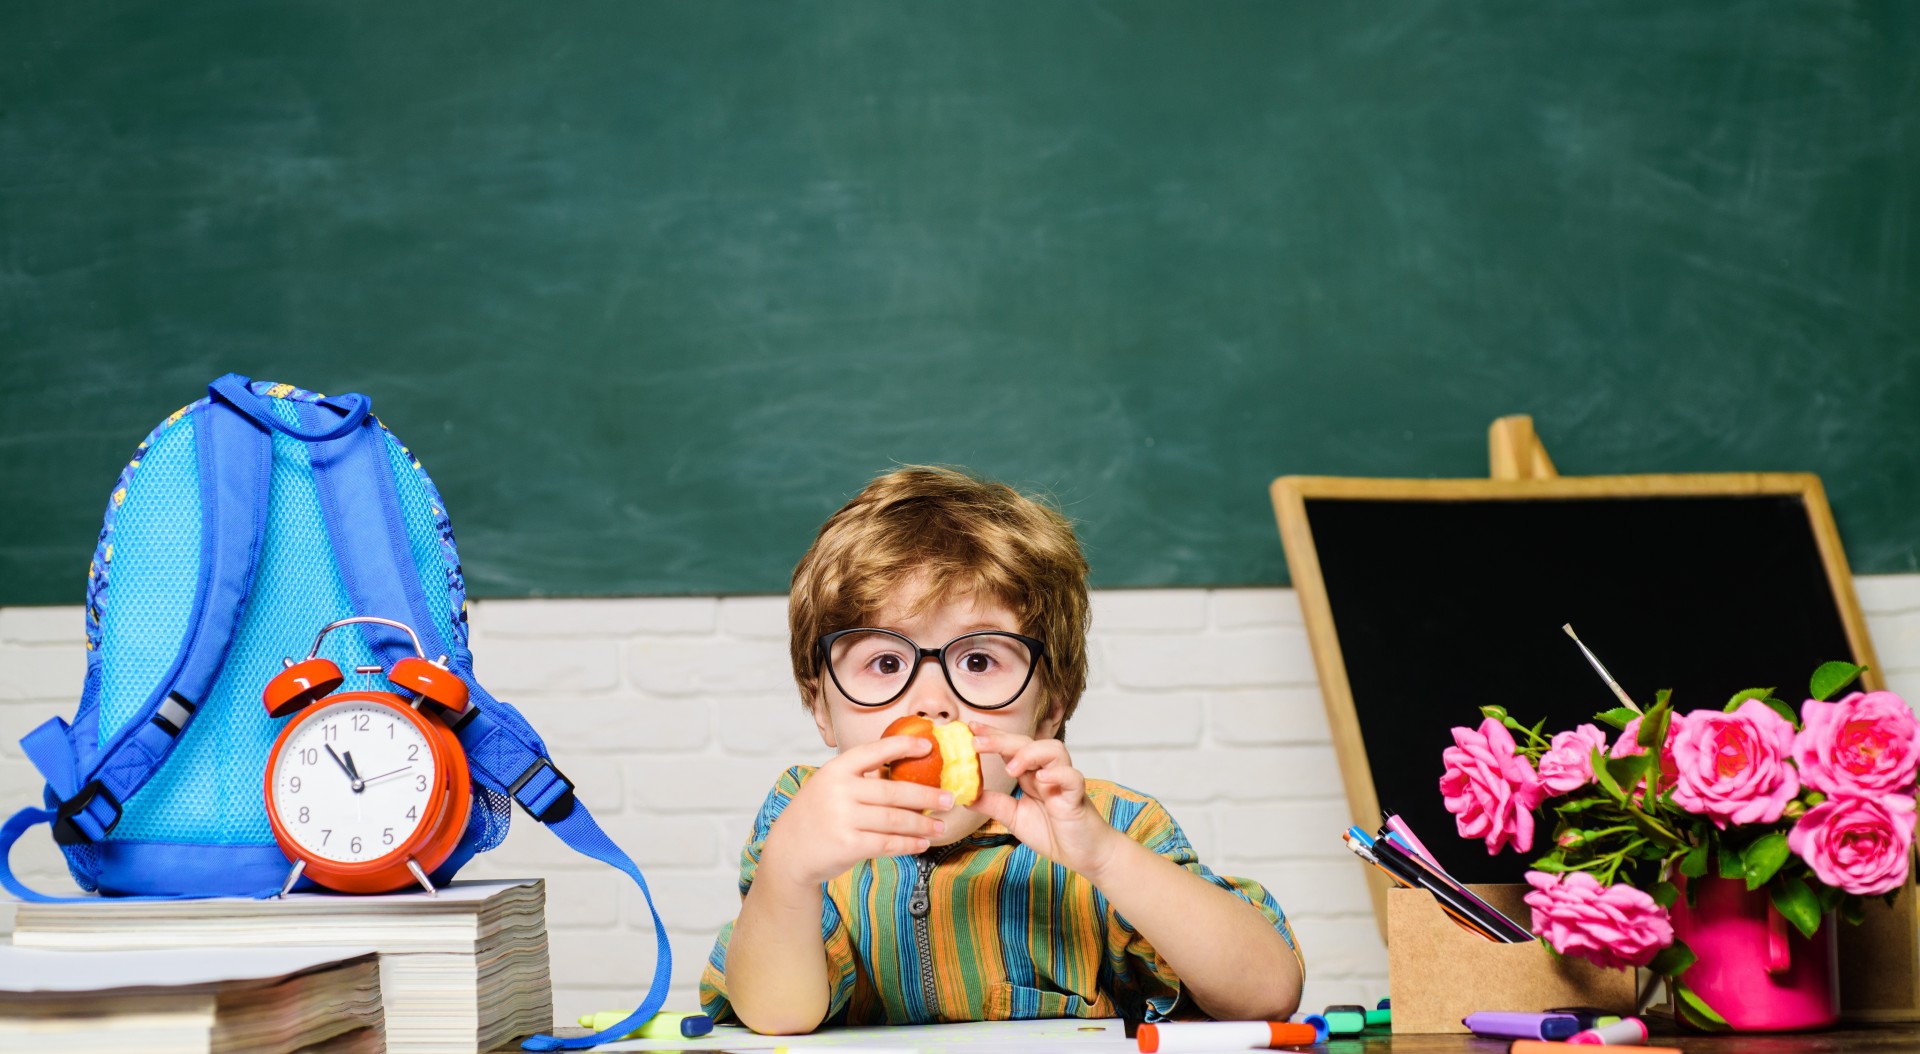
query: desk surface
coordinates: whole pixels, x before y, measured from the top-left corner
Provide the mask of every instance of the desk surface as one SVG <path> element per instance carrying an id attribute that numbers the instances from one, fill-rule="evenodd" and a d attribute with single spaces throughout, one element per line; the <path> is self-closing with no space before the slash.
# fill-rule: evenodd
<path id="1" fill-rule="evenodd" d="M 843 1054 L 859 1051 L 932 1054 L 1040 1054 L 1062 1050 L 1098 1054 L 1137 1052 L 1136 1042 L 1125 1039 L 1120 1020 L 1061 1020 L 1038 1022 L 998 1022 L 914 1027 L 831 1029 L 805 1036 L 767 1037 L 728 1027 L 698 1041 L 639 1041 L 602 1046 L 601 1051 L 764 1052 L 786 1047 L 800 1054 L 811 1048 Z M 1664 1022 L 1656 1022 L 1650 1045 L 1677 1047 L 1691 1054 L 1836 1054 L 1857 1051 L 1920 1054 L 1920 1023 L 1862 1025 L 1818 1033 L 1714 1035 L 1675 1032 Z M 1294 1050 L 1339 1054 L 1504 1054 L 1508 1043 L 1465 1035 L 1367 1035 Z M 560 1034 L 584 1034 L 584 1030 L 570 1029 Z"/>

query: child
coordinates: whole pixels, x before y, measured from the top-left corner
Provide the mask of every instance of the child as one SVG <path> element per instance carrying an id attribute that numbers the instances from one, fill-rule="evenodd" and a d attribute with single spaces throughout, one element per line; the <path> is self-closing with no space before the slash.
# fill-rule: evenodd
<path id="1" fill-rule="evenodd" d="M 1057 1017 L 1174 1016 L 1282 1020 L 1298 1005 L 1303 967 L 1290 929 L 1272 896 L 1255 882 L 1211 874 L 1166 811 L 1150 797 L 1079 773 L 1061 739 L 1086 681 L 1087 568 L 1070 526 L 1060 514 L 1006 487 L 947 469 L 910 466 L 880 477 L 826 522 L 794 573 L 790 598 L 791 655 L 802 698 L 825 744 L 839 754 L 822 766 L 789 768 L 766 798 L 742 855 L 740 914 L 720 932 L 701 984 L 703 1008 L 717 1020 L 728 1014 L 760 1033 L 807 1033 L 823 1023 L 854 1025 Z M 937 788 L 876 778 L 889 763 L 927 753 L 926 739 L 881 734 L 893 720 L 909 714 L 970 724 L 981 756 L 983 791 L 970 809 Z"/>

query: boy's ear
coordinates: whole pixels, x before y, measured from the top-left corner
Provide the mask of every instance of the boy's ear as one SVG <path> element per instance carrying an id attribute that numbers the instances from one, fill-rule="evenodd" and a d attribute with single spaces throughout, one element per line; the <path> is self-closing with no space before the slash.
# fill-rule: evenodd
<path id="1" fill-rule="evenodd" d="M 1038 722 L 1033 739 L 1058 739 L 1063 728 L 1064 722 L 1060 715 L 1059 709 L 1050 707 L 1049 713 Z"/>
<path id="2" fill-rule="evenodd" d="M 838 749 L 837 740 L 828 711 L 828 705 L 824 698 L 824 692 L 817 691 L 809 706 L 809 710 L 824 745 L 831 749 Z"/>

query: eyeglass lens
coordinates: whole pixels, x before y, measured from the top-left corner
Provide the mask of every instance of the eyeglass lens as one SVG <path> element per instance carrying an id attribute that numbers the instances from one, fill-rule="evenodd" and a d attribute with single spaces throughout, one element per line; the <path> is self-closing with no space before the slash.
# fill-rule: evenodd
<path id="1" fill-rule="evenodd" d="M 1027 645 L 1015 636 L 997 632 L 982 632 L 960 636 L 946 646 L 942 659 L 952 687 L 965 703 L 987 709 L 1011 703 L 1025 687 L 1032 667 L 1032 655 Z M 836 684 L 851 701 L 865 705 L 882 705 L 899 696 L 912 676 L 920 658 L 918 646 L 905 637 L 887 631 L 869 630 L 845 634 L 832 642 L 829 659 Z"/>

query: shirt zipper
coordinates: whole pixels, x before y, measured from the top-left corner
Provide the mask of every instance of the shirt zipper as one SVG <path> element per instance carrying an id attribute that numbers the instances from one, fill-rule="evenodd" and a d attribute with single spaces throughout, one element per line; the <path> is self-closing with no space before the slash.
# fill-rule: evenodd
<path id="1" fill-rule="evenodd" d="M 913 919 L 915 945 L 918 956 L 923 1002 L 930 1020 L 938 1019 L 936 980 L 931 960 L 931 941 L 929 921 L 930 909 L 929 883 L 932 871 L 952 847 L 938 847 L 917 858 L 918 874 L 909 899 L 909 912 Z"/>

